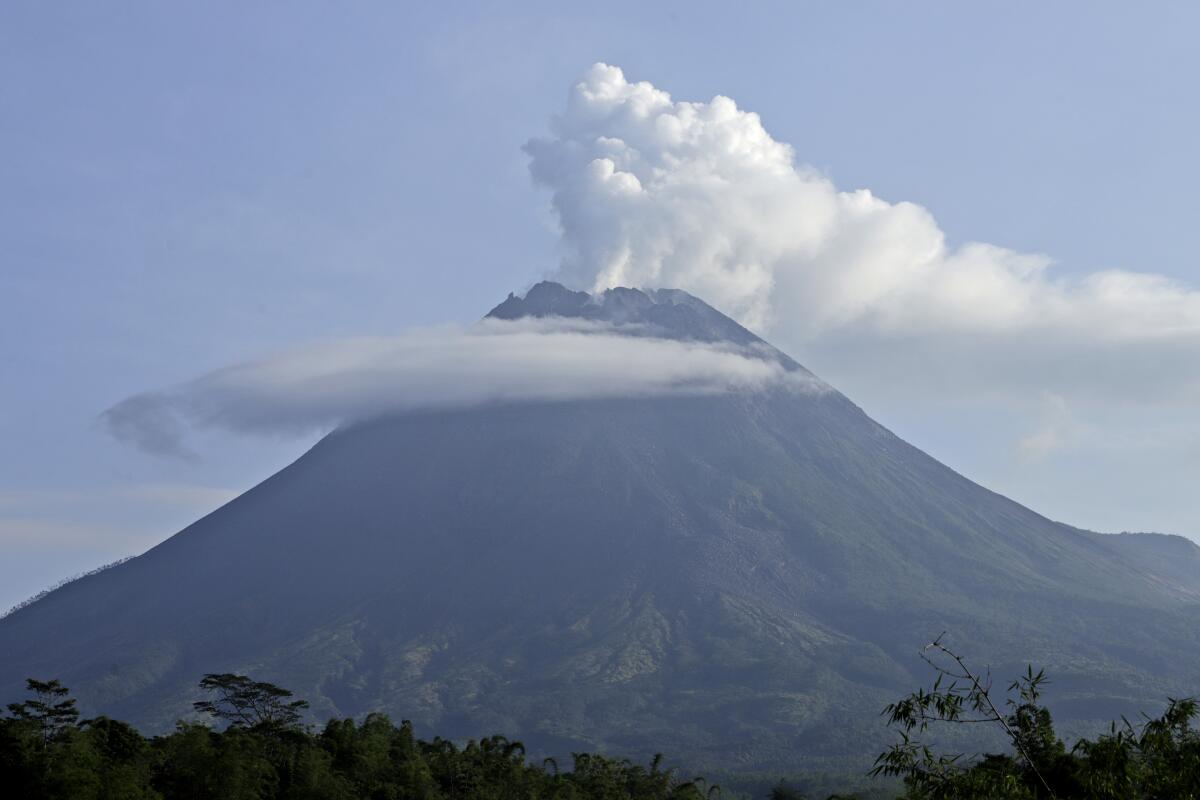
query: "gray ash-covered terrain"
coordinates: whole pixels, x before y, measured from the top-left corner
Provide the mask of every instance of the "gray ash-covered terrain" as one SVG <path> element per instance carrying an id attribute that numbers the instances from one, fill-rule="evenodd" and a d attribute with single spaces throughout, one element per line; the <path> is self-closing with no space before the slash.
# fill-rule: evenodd
<path id="1" fill-rule="evenodd" d="M 916 650 L 941 631 L 977 664 L 990 664 L 1000 682 L 1032 660 L 1053 677 L 1046 698 L 1065 733 L 1200 690 L 1200 548 L 1177 536 L 1096 534 L 1057 523 L 969 481 L 893 435 L 838 392 L 774 390 L 705 396 L 527 403 L 406 414 L 337 430 L 290 466 L 138 558 L 67 585 L 0 621 L 0 699 L 17 699 L 25 677 L 59 678 L 76 692 L 86 714 L 105 713 L 160 732 L 189 711 L 202 673 L 235 670 L 283 685 L 312 702 L 314 719 L 379 710 L 415 721 L 421 733 L 458 737 L 504 733 L 545 754 L 596 748 L 639 758 L 660 751 L 688 764 L 750 770 L 864 764 L 888 739 L 878 716 L 881 706 L 926 680 Z M 492 317 L 565 316 L 611 323 L 632 334 L 728 343 L 803 368 L 686 292 L 618 289 L 593 297 L 545 282 L 493 309 Z"/>

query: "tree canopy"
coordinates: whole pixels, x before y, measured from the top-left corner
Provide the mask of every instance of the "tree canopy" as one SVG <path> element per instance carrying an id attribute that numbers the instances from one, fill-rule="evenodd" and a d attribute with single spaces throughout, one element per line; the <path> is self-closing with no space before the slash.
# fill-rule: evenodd
<path id="1" fill-rule="evenodd" d="M 127 723 L 105 717 L 81 720 L 68 691 L 57 681 L 28 680 L 29 699 L 7 705 L 8 715 L 0 719 L 0 784 L 6 797 L 84 800 L 468 800 L 707 800 L 723 795 L 720 787 L 701 778 L 683 779 L 657 756 L 646 765 L 592 753 L 574 752 L 570 769 L 561 769 L 554 759 L 531 760 L 520 742 L 498 735 L 460 743 L 441 738 L 418 740 L 408 720 L 396 725 L 383 714 L 370 714 L 363 720 L 331 718 L 320 730 L 304 724 L 305 702 L 279 686 L 231 673 L 206 674 L 199 684 L 206 697 L 192 705 L 218 725 L 181 720 L 171 734 L 147 738 Z M 901 800 L 1067 800 L 1200 800 L 1200 731 L 1193 727 L 1200 710 L 1195 699 L 1171 699 L 1162 716 L 1112 724 L 1108 733 L 1067 747 L 1055 732 L 1051 715 L 1040 699 L 1046 675 L 1030 667 L 1001 693 L 994 690 L 989 675 L 976 671 L 938 639 L 924 653 L 935 674 L 933 684 L 889 705 L 884 713 L 899 740 L 878 757 L 873 774 L 900 780 Z M 934 728 L 971 723 L 994 727 L 1007 738 L 1012 751 L 974 756 L 941 753 L 924 739 Z M 802 790 L 782 782 L 752 795 L 780 800 L 812 800 Z"/>
<path id="2" fill-rule="evenodd" d="M 220 720 L 235 728 L 294 728 L 300 724 L 303 711 L 310 706 L 305 700 L 290 700 L 292 692 L 269 683 L 254 681 L 246 676 L 229 673 L 205 674 L 199 685 L 201 689 L 215 695 L 215 699 L 193 702 L 194 709 Z"/>
<path id="3" fill-rule="evenodd" d="M 574 753 L 572 769 L 560 770 L 555 762 L 530 763 L 522 743 L 498 735 L 460 744 L 438 737 L 428 742 L 417 738 L 409 721 L 396 725 L 384 715 L 373 714 L 360 721 L 332 718 L 319 730 L 302 725 L 301 713 L 308 705 L 283 688 L 237 674 L 206 674 L 199 685 L 208 698 L 193 703 L 195 709 L 212 717 L 219 727 L 181 720 L 171 734 L 147 739 L 129 725 L 104 717 L 80 721 L 73 702 L 58 681 L 28 681 L 33 698 L 9 705 L 9 715 L 0 720 L 0 790 L 6 797 L 84 800 L 148 800 L 155 798 L 190 800 L 356 800 L 363 797 L 373 800 L 504 800 L 522 798 L 625 800 L 704 800 L 720 790 L 701 781 L 682 780 L 657 757 L 648 766 L 589 753 Z"/>

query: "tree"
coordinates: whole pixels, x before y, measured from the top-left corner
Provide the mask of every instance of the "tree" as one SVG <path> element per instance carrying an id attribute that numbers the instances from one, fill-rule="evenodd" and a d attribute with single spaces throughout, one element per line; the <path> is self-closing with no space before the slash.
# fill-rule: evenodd
<path id="1" fill-rule="evenodd" d="M 216 674 L 206 674 L 199 684 L 200 688 L 216 695 L 216 700 L 204 700 L 193 703 L 195 709 L 228 723 L 230 728 L 280 730 L 297 728 L 302 718 L 301 712 L 310 706 L 305 700 L 288 700 L 293 696 L 292 692 L 269 683 L 255 681 L 246 676 L 229 673 Z"/>
<path id="2" fill-rule="evenodd" d="M 993 700 L 990 675 L 973 671 L 961 656 L 949 649 L 940 636 L 921 650 L 921 657 L 935 670 L 936 678 L 930 691 L 921 689 L 884 709 L 889 725 L 900 728 L 901 740 L 878 757 L 871 775 L 902 776 L 913 797 L 950 798 L 973 796 L 986 790 L 997 797 L 1056 797 L 1042 770 L 1065 753 L 1065 748 L 1055 735 L 1049 712 L 1039 704 L 1040 688 L 1046 680 L 1044 672 L 1027 667 L 1026 674 L 1009 685 L 1008 714 L 1002 714 Z M 960 762 L 962 755 L 936 755 L 931 748 L 913 738 L 913 732 L 924 733 L 932 723 L 959 724 L 982 723 L 998 727 L 1013 746 L 1018 758 L 991 755 L 968 767 Z"/>
<path id="3" fill-rule="evenodd" d="M 44 744 L 59 736 L 65 729 L 75 726 L 79 716 L 75 700 L 69 697 L 69 690 L 57 680 L 44 681 L 28 678 L 27 689 L 34 693 L 34 698 L 20 703 L 11 703 L 7 707 L 15 719 L 29 723 L 40 732 Z"/>
<path id="4" fill-rule="evenodd" d="M 1028 666 L 1024 675 L 1010 684 L 1006 715 L 1001 713 L 993 702 L 989 678 L 970 669 L 965 660 L 943 645 L 940 637 L 922 652 L 938 674 L 931 690 L 921 689 L 884 709 L 890 725 L 899 727 L 901 740 L 879 756 L 873 773 L 903 777 L 907 800 L 966 800 L 973 797 L 994 800 L 1033 800 L 1037 798 L 1078 798 L 1082 800 L 1154 800 L 1200 798 L 1200 733 L 1191 726 L 1200 714 L 1200 706 L 1193 698 L 1171 699 L 1161 717 L 1148 717 L 1137 727 L 1122 717 L 1122 724 L 1112 723 L 1109 733 L 1093 739 L 1081 738 L 1069 752 L 1055 734 L 1049 710 L 1040 704 L 1040 687 L 1045 681 L 1044 673 Z M 999 728 L 1013 747 L 1013 754 L 988 754 L 965 761 L 961 755 L 943 755 L 914 738 L 935 723 L 960 724 L 975 722 Z"/>

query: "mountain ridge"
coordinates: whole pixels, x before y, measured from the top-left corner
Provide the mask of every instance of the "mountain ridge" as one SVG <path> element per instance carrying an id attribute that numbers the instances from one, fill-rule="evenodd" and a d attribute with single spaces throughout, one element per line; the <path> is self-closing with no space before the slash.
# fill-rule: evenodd
<path id="1" fill-rule="evenodd" d="M 776 388 L 756 393 L 527 403 L 413 412 L 347 426 L 325 437 L 296 462 L 140 557 L 61 588 L 0 621 L 0 689 L 14 698 L 24 677 L 58 677 L 77 690 L 87 713 L 109 713 L 161 731 L 189 709 L 194 683 L 206 671 L 241 671 L 294 689 L 320 716 L 381 710 L 453 737 L 502 731 L 547 754 L 596 749 L 638 757 L 662 750 L 699 765 L 744 769 L 859 765 L 882 736 L 878 708 L 921 682 L 920 644 L 947 629 L 966 653 L 1006 675 L 1033 660 L 1053 675 L 1050 702 L 1067 733 L 1195 690 L 1199 649 L 1200 548 L 1173 540 L 1108 536 L 1056 523 L 970 481 L 888 431 L 839 392 L 799 393 Z M 510 297 L 489 314 L 499 320 L 549 314 L 595 320 L 636 336 L 656 332 L 691 339 L 763 348 L 769 344 L 688 294 L 626 290 L 584 300 L 559 285 L 538 284 L 523 298 Z"/>

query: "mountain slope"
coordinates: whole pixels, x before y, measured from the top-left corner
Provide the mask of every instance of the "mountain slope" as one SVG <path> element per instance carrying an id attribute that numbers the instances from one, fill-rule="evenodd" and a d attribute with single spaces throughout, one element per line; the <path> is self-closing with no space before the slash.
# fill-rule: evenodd
<path id="1" fill-rule="evenodd" d="M 382 710 L 448 736 L 504 732 L 550 753 L 597 747 L 639 756 L 661 750 L 697 764 L 750 768 L 858 762 L 879 740 L 878 709 L 925 676 L 913 654 L 924 641 L 946 629 L 959 648 L 1004 676 L 1028 660 L 1043 664 L 1055 679 L 1049 698 L 1069 726 L 1155 706 L 1165 695 L 1195 692 L 1199 671 L 1200 548 L 1176 537 L 1098 535 L 1053 522 L 962 477 L 891 434 L 839 393 L 778 390 L 753 394 L 524 404 L 408 414 L 337 430 L 291 466 L 142 556 L 64 587 L 0 622 L 0 696 L 15 699 L 24 676 L 58 677 L 78 692 L 85 707 L 163 730 L 189 709 L 196 680 L 206 671 L 240 670 L 285 685 L 312 701 L 317 716 Z M 491 312 L 502 319 L 553 314 L 598 320 L 627 333 L 733 343 L 786 359 L 752 334 L 686 293 L 616 290 L 594 298 L 543 283 Z"/>

